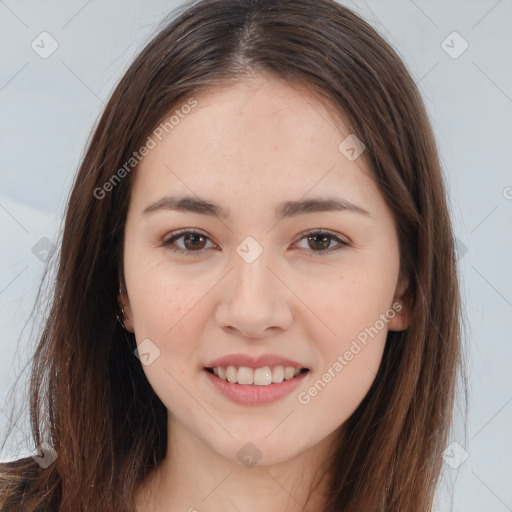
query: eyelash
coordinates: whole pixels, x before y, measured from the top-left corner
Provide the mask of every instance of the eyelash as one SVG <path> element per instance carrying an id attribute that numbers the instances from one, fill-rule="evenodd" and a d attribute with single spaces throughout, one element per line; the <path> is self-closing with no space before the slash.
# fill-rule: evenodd
<path id="1" fill-rule="evenodd" d="M 206 249 L 201 249 L 197 251 L 192 251 L 174 247 L 170 247 L 175 241 L 187 235 L 199 235 L 209 240 L 208 236 L 198 231 L 189 229 L 184 229 L 177 232 L 172 236 L 163 242 L 161 245 L 177 253 L 195 256 L 201 255 Z M 327 249 L 315 251 L 310 251 L 317 255 L 323 255 L 351 246 L 349 243 L 328 232 L 321 230 L 309 230 L 304 232 L 299 240 L 300 241 L 310 236 L 325 236 L 339 243 L 338 247 L 334 249 Z"/>

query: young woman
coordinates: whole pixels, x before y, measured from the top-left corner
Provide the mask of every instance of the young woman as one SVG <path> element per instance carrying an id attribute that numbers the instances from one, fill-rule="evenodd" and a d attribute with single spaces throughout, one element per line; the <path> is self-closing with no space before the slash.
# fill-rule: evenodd
<path id="1" fill-rule="evenodd" d="M 416 86 L 396 53 L 367 23 L 346 8 L 330 0 L 205 0 L 187 4 L 140 53 L 115 89 L 94 132 L 69 198 L 51 309 L 35 352 L 31 389 L 31 419 L 35 444 L 42 454 L 2 465 L 0 494 L 3 511 L 196 511 L 430 512 L 451 420 L 460 360 L 460 308 L 452 229 L 434 136 Z"/>

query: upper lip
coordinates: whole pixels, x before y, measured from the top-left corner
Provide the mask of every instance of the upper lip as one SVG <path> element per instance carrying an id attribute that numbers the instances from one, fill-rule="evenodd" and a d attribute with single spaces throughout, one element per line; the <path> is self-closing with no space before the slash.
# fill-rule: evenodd
<path id="1" fill-rule="evenodd" d="M 299 368 L 300 369 L 307 367 L 296 361 L 274 354 L 264 354 L 256 357 L 245 354 L 239 353 L 237 354 L 229 354 L 213 360 L 206 365 L 206 368 L 224 367 L 231 366 L 255 368 L 271 367 L 278 366 Z"/>

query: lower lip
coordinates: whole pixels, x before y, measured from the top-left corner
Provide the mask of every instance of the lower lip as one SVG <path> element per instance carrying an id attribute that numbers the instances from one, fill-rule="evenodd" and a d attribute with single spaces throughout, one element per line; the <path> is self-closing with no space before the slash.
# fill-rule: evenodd
<path id="1" fill-rule="evenodd" d="M 206 374 L 212 384 L 227 398 L 237 403 L 252 406 L 274 402 L 292 393 L 303 381 L 310 371 L 302 373 L 295 377 L 289 380 L 264 386 L 250 385 L 241 385 L 237 383 L 231 383 L 223 380 L 206 370 L 203 370 Z"/>

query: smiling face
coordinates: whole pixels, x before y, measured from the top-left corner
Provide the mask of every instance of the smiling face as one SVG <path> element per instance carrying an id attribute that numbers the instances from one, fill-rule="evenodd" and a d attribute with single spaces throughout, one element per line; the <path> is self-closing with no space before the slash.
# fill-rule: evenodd
<path id="1" fill-rule="evenodd" d="M 124 323 L 143 347 L 143 368 L 151 385 L 168 410 L 171 430 L 194 438 L 204 449 L 236 462 L 239 449 L 251 441 L 263 455 L 258 464 L 270 464 L 287 460 L 325 440 L 348 419 L 367 394 L 380 364 L 388 331 L 406 328 L 406 312 L 392 307 L 404 292 L 406 283 L 399 282 L 399 245 L 393 217 L 361 156 L 351 162 L 337 147 L 352 132 L 324 108 L 311 94 L 276 79 L 259 77 L 259 81 L 244 81 L 194 96 L 198 103 L 144 158 L 135 173 L 125 232 L 124 271 L 127 292 L 121 296 L 127 317 Z M 308 370 L 294 379 L 269 386 L 232 384 L 221 381 L 204 367 L 227 366 L 232 359 L 234 366 L 294 366 Z M 338 201 L 341 207 L 329 209 L 313 202 L 306 208 L 283 203 L 327 199 Z M 244 361 L 234 359 L 233 354 L 252 357 L 273 356 L 277 360 Z M 186 196 L 192 198 L 181 202 L 180 211 L 171 207 Z M 192 232 L 172 240 L 184 227 Z M 253 399 L 257 389 L 261 390 L 260 403 Z M 264 380 L 266 369 L 256 372 Z M 226 355 L 229 360 L 211 364 Z"/>

